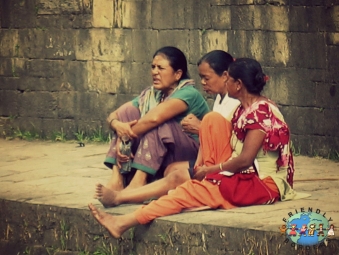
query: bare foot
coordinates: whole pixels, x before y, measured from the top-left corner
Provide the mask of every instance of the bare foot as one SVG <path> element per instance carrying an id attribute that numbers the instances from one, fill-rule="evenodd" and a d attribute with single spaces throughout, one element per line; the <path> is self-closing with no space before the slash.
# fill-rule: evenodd
<path id="1" fill-rule="evenodd" d="M 105 227 L 114 238 L 120 238 L 120 237 L 123 233 L 126 230 L 120 227 L 119 226 L 119 219 L 118 221 L 119 216 L 114 216 L 98 210 L 94 205 L 90 204 L 88 206 L 94 218 L 104 227 Z"/>
<path id="2" fill-rule="evenodd" d="M 116 199 L 118 191 L 115 191 L 107 188 L 103 185 L 99 183 L 97 183 L 96 186 L 94 198 L 99 200 L 105 208 L 106 207 L 113 207 L 118 205 L 121 203 L 118 203 L 117 199 Z"/>

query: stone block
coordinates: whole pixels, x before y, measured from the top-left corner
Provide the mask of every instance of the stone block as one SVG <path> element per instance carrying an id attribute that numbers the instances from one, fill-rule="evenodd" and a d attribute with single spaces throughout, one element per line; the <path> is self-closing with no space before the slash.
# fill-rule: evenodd
<path id="1" fill-rule="evenodd" d="M 89 91 L 104 92 L 113 94 L 117 93 L 118 87 L 120 86 L 122 79 L 121 62 L 113 62 L 91 61 L 87 61 L 88 82 L 88 87 Z"/>
<path id="2" fill-rule="evenodd" d="M 179 48 L 185 55 L 187 59 L 191 58 L 186 54 L 190 51 L 189 47 L 190 47 L 189 41 L 190 37 L 190 30 L 160 30 L 158 34 L 158 47 L 171 46 L 173 46 Z"/>
<path id="3" fill-rule="evenodd" d="M 132 32 L 132 45 L 131 43 L 132 51 L 132 61 L 135 62 L 151 62 L 153 54 L 155 53 L 158 48 L 158 31 L 146 29 L 145 30 L 141 29 L 133 29 Z"/>
<path id="4" fill-rule="evenodd" d="M 297 106 L 304 107 L 316 107 L 316 83 L 312 78 L 312 76 L 316 76 L 316 73 L 311 73 L 316 71 L 306 69 L 284 68 L 264 68 L 264 71 L 270 78 L 266 86 L 264 91 L 265 95 L 273 100 L 277 103 L 283 105 Z"/>
<path id="5" fill-rule="evenodd" d="M 212 23 L 211 22 L 211 18 L 213 18 L 214 12 L 212 7 L 211 9 L 211 6 L 210 1 L 204 1 L 186 0 L 185 3 L 185 27 L 188 29 L 209 29 L 213 27 Z"/>
<path id="6" fill-rule="evenodd" d="M 197 64 L 189 64 L 188 67 L 189 73 L 191 77 L 195 82 L 195 87 L 202 93 L 204 93 L 202 89 L 201 80 L 200 78 Z"/>
<path id="7" fill-rule="evenodd" d="M 318 156 L 324 157 L 328 157 L 332 152 L 333 154 L 332 148 L 336 148 L 338 145 L 338 137 L 322 136 L 314 136 L 299 134 L 297 135 L 292 135 L 292 140 L 294 145 L 295 144 L 299 149 L 300 147 L 302 155 L 307 155 L 313 157 L 320 157 Z"/>
<path id="8" fill-rule="evenodd" d="M 21 94 L 17 91 L 11 90 L 0 90 L 0 116 L 12 117 L 17 116 L 18 116 L 19 112 L 19 102 L 21 103 L 19 100 L 18 95 Z"/>
<path id="9" fill-rule="evenodd" d="M 231 28 L 231 7 L 229 6 L 214 6 L 210 7 L 210 9 L 211 14 L 210 15 L 211 23 L 211 27 L 215 30 L 230 30 Z"/>
<path id="10" fill-rule="evenodd" d="M 328 58 L 327 62 L 328 68 L 332 69 L 333 68 L 338 68 L 339 64 L 339 46 L 335 45 L 336 46 L 331 46 L 331 45 L 327 47 L 327 54 Z"/>
<path id="11" fill-rule="evenodd" d="M 58 100 L 58 119 L 77 119 L 96 121 L 105 121 L 107 116 L 107 112 L 111 109 L 115 107 L 115 100 L 112 100 L 109 94 L 88 92 L 63 92 L 59 93 Z"/>
<path id="12" fill-rule="evenodd" d="M 112 28 L 113 26 L 113 19 L 114 11 L 113 6 L 115 1 L 109 0 L 93 0 L 93 27 L 104 28 Z"/>
<path id="13" fill-rule="evenodd" d="M 212 0 L 211 3 L 211 5 L 252 5 L 254 4 L 256 0 Z"/>
<path id="14" fill-rule="evenodd" d="M 68 61 L 64 63 L 64 66 L 65 70 L 62 78 L 62 82 L 59 89 L 64 90 L 86 91 L 89 89 L 89 81 L 88 77 L 89 77 L 88 63 L 83 61 Z M 108 76 L 105 72 L 101 74 L 104 75 Z"/>
<path id="15" fill-rule="evenodd" d="M 32 58 L 65 59 L 70 60 L 75 59 L 75 52 L 74 48 L 75 34 L 76 31 L 72 30 L 65 30 L 40 28 L 38 29 L 32 29 L 24 30 L 20 31 L 19 38 L 19 45 L 22 50 L 24 57 L 28 58 Z"/>
<path id="16" fill-rule="evenodd" d="M 337 33 L 327 33 L 326 36 L 326 44 L 329 45 L 334 45 L 339 46 L 339 32 Z"/>
<path id="17" fill-rule="evenodd" d="M 57 117 L 57 95 L 52 92 L 24 92 L 19 95 L 18 100 L 20 100 L 19 115 L 24 117 L 49 118 L 53 118 Z"/>
<path id="18" fill-rule="evenodd" d="M 92 20 L 92 15 L 90 14 L 62 14 L 58 15 L 54 14 L 55 15 L 41 15 L 37 17 L 36 23 L 36 27 L 39 28 L 46 30 L 47 29 L 52 28 L 63 29 L 61 28 L 67 29 L 72 28 L 76 29 L 85 28 L 91 28 L 93 27 Z"/>
<path id="19" fill-rule="evenodd" d="M 293 31 L 300 32 L 315 32 L 324 31 L 326 28 L 326 19 L 324 18 L 326 15 L 326 8 L 322 6 L 317 7 L 297 6 L 290 6 L 289 17 L 286 19 L 290 22 L 289 29 L 290 31 L 295 32 Z"/>
<path id="20" fill-rule="evenodd" d="M 231 4 L 233 0 L 210 0 L 210 4 L 213 5 L 229 5 Z"/>
<path id="21" fill-rule="evenodd" d="M 18 57 L 22 56 L 22 53 L 20 47 L 18 43 L 18 34 L 19 30 L 13 29 L 0 29 L 0 57 Z"/>
<path id="22" fill-rule="evenodd" d="M 77 132 L 77 129 L 74 120 L 62 120 L 54 118 L 43 118 L 39 120 L 41 121 L 40 131 L 41 135 L 46 139 L 54 141 L 59 141 L 61 138 L 62 135 L 65 139 L 74 139 L 74 132 Z M 56 245 L 58 244 L 58 240 L 53 239 L 53 233 L 55 236 L 55 231 L 49 231 L 52 229 L 48 228 L 43 233 L 42 239 L 48 242 L 52 245 Z M 73 123 L 73 125 L 70 124 Z"/>
<path id="23" fill-rule="evenodd" d="M 325 78 L 323 80 L 328 83 L 335 83 L 339 84 L 339 79 L 337 66 L 331 66 L 324 71 L 324 76 Z"/>
<path id="24" fill-rule="evenodd" d="M 132 57 L 131 55 L 132 53 L 131 47 L 132 43 L 132 34 L 131 30 L 115 29 L 92 29 L 90 30 L 81 30 L 77 32 L 75 50 L 75 55 L 77 60 L 90 60 L 113 61 L 130 61 Z"/>
<path id="25" fill-rule="evenodd" d="M 125 94 L 138 95 L 144 89 L 152 85 L 151 67 L 151 63 L 124 63 L 122 66 L 122 81 L 119 87 L 118 94 L 119 97 L 121 94 Z"/>
<path id="26" fill-rule="evenodd" d="M 254 15 L 253 13 L 254 21 L 254 28 L 257 29 L 265 31 L 286 31 L 284 32 L 290 31 L 290 25 L 288 13 L 289 13 L 289 8 L 285 6 L 265 5 L 256 5 L 258 6 L 254 6 Z"/>
<path id="27" fill-rule="evenodd" d="M 325 6 L 331 7 L 329 6 L 339 5 L 339 0 L 324 0 Z"/>
<path id="28" fill-rule="evenodd" d="M 339 137 L 338 134 L 338 126 L 332 124 L 334 123 L 328 120 L 334 119 L 339 120 L 338 101 L 336 102 L 337 106 L 333 108 L 321 108 L 317 109 L 319 112 L 319 117 L 316 119 L 317 127 L 315 130 L 317 131 L 317 134 L 323 134 L 326 136 L 336 137 L 335 136 Z"/>
<path id="29" fill-rule="evenodd" d="M 17 76 L 13 69 L 12 68 L 12 59 L 10 58 L 0 58 L 0 75 L 3 76 L 11 76 L 15 77 Z"/>
<path id="30" fill-rule="evenodd" d="M 152 1 L 150 0 L 146 0 L 142 1 L 138 0 L 126 0 L 122 2 L 122 27 L 125 28 L 130 28 L 147 29 L 151 28 L 151 6 Z"/>
<path id="31" fill-rule="evenodd" d="M 325 12 L 325 16 L 324 18 L 326 21 L 326 26 L 327 24 L 326 31 L 329 32 L 338 32 L 339 28 L 339 3 L 336 5 L 332 5 L 327 8 Z"/>
<path id="32" fill-rule="evenodd" d="M 28 76 L 25 76 L 18 78 L 17 87 L 18 90 L 23 91 L 58 91 L 67 90 L 70 88 L 69 87 L 65 85 L 60 77 L 52 78 L 34 77 Z"/>
<path id="33" fill-rule="evenodd" d="M 130 101 L 137 96 L 138 96 L 139 93 L 131 94 L 122 94 L 118 93 L 120 94 L 114 95 L 115 97 L 116 95 L 116 105 L 111 110 L 109 113 L 115 110 L 123 104 Z M 113 96 L 113 95 L 110 95 L 112 96 Z"/>
<path id="34" fill-rule="evenodd" d="M 0 76 L 1 91 L 2 90 L 17 90 L 19 87 L 23 82 L 22 78 L 20 77 L 10 77 Z"/>
<path id="35" fill-rule="evenodd" d="M 324 34 L 320 33 L 292 33 L 291 38 L 291 46 L 290 50 L 291 54 L 290 61 L 290 65 L 297 67 L 304 68 L 323 68 L 326 64 L 326 45 L 325 38 Z M 307 59 L 307 61 L 303 60 Z"/>
<path id="36" fill-rule="evenodd" d="M 227 44 L 228 38 L 228 33 L 227 31 L 215 30 L 206 30 L 202 35 L 202 51 L 206 53 L 212 50 L 217 50 L 217 49 L 221 50 L 228 51 L 228 42 Z"/>
<path id="37" fill-rule="evenodd" d="M 288 107 L 284 107 L 282 111 L 284 115 L 285 120 L 288 124 L 293 134 L 313 135 L 318 132 L 317 131 L 316 126 L 317 128 L 317 124 L 316 115 L 313 114 L 318 114 L 319 112 L 313 108 L 307 107 L 302 107 L 290 106 Z M 314 118 L 309 117 L 314 115 Z"/>
<path id="38" fill-rule="evenodd" d="M 60 77 L 64 74 L 65 68 L 65 62 L 61 60 L 48 60 L 36 59 L 33 59 L 26 61 L 26 71 L 29 76 L 35 77 L 52 78 L 56 78 Z"/>
<path id="39" fill-rule="evenodd" d="M 202 56 L 203 52 L 202 51 L 202 35 L 203 31 L 199 30 L 190 30 L 189 35 L 189 39 L 188 46 L 189 44 L 188 50 L 189 51 L 185 52 L 188 62 L 189 63 L 195 65 L 196 65 L 199 60 Z"/>
<path id="40" fill-rule="evenodd" d="M 293 6 L 323 6 L 325 4 L 325 0 L 290 0 L 290 5 Z"/>
<path id="41" fill-rule="evenodd" d="M 152 20 L 152 29 L 185 29 L 185 15 L 186 17 L 185 8 L 185 1 L 177 0 L 170 1 L 162 0 L 152 1 L 152 10 L 151 14 Z M 168 10 L 171 10 L 171 15 L 168 15 Z"/>
<path id="42" fill-rule="evenodd" d="M 250 40 L 248 44 L 248 52 L 245 56 L 251 57 L 259 61 L 262 65 L 269 66 L 273 66 L 278 68 L 288 66 L 289 64 L 291 52 L 290 53 L 291 42 L 290 33 L 280 32 L 275 32 L 251 31 L 246 34 Z"/>
<path id="43" fill-rule="evenodd" d="M 25 63 L 24 59 L 14 58 L 0 58 L 0 75 L 5 76 L 14 77 L 18 77 L 23 75 L 25 67 Z"/>
<path id="44" fill-rule="evenodd" d="M 315 93 L 316 101 L 316 106 L 323 109 L 329 108 L 334 109 L 339 107 L 339 88 L 338 84 L 332 83 L 331 83 L 320 82 L 316 83 Z"/>
<path id="45" fill-rule="evenodd" d="M 235 6 L 231 6 L 231 25 L 233 30 L 252 30 L 256 27 L 255 26 L 254 22 L 256 15 L 255 13 L 256 9 L 254 5 L 233 5 Z"/>
<path id="46" fill-rule="evenodd" d="M 251 44 L 252 32 L 253 31 L 237 30 L 232 30 L 234 31 L 229 31 L 227 37 L 228 41 L 227 42 L 227 46 L 228 51 L 232 56 L 237 58 L 247 56 L 245 57 L 250 57 L 249 48 Z"/>
<path id="47" fill-rule="evenodd" d="M 91 1 L 89 0 L 58 0 L 54 1 L 46 0 L 35 0 L 36 4 L 35 11 L 37 15 L 52 15 L 56 14 L 75 13 L 73 14 L 80 13 L 90 13 L 92 8 Z"/>
<path id="48" fill-rule="evenodd" d="M 36 18 L 35 6 L 33 0 L 13 0 L 11 1 L 1 1 L 0 5 L 1 15 L 1 28 L 29 28 L 35 26 Z"/>
<path id="49" fill-rule="evenodd" d="M 36 0 L 36 11 L 38 15 L 46 15 L 61 14 L 60 3 L 60 1 L 39 0 Z"/>

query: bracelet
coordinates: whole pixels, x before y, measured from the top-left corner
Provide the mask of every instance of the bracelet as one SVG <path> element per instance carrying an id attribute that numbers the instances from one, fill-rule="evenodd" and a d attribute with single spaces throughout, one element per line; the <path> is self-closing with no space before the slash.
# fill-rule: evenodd
<path id="1" fill-rule="evenodd" d="M 119 120 L 116 118 L 114 118 L 110 120 L 109 124 L 111 127 L 111 123 L 115 120 Z"/>
<path id="2" fill-rule="evenodd" d="M 220 163 L 219 166 L 220 170 L 223 171 L 222 167 L 222 163 Z"/>

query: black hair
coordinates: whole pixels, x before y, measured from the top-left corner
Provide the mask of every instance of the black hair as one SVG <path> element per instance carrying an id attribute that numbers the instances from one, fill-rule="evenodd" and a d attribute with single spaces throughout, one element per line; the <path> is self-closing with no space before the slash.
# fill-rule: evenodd
<path id="1" fill-rule="evenodd" d="M 174 70 L 175 71 L 180 70 L 178 69 L 182 70 L 182 75 L 180 79 L 181 80 L 190 78 L 188 71 L 187 62 L 187 60 L 183 52 L 177 48 L 172 46 L 166 46 L 159 49 L 154 53 L 153 58 L 158 55 L 164 55 L 165 58 L 169 60 L 170 65 Z"/>
<path id="2" fill-rule="evenodd" d="M 228 53 L 222 50 L 214 50 L 206 54 L 199 60 L 197 64 L 198 66 L 202 63 L 204 62 L 208 63 L 210 67 L 214 70 L 214 72 L 220 76 L 224 73 L 223 72 L 228 70 L 230 64 L 234 61 L 232 56 Z"/>
<path id="3" fill-rule="evenodd" d="M 266 75 L 263 73 L 262 68 L 259 62 L 253 59 L 249 58 L 239 58 L 234 61 L 229 67 L 228 71 L 230 76 L 236 80 L 240 79 L 245 86 L 248 92 L 252 94 L 260 94 L 262 91 L 266 83 Z"/>

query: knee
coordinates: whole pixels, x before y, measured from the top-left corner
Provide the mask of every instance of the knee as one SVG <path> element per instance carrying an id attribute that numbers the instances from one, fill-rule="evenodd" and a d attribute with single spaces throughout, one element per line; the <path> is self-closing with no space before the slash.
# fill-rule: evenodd
<path id="1" fill-rule="evenodd" d="M 172 172 L 168 175 L 164 178 L 166 178 L 168 183 L 172 186 L 175 187 L 180 185 L 186 181 L 190 179 L 187 169 L 177 169 L 177 170 Z"/>
<path id="2" fill-rule="evenodd" d="M 206 122 L 215 121 L 218 119 L 224 119 L 224 118 L 220 113 L 216 112 L 212 112 L 214 111 L 210 112 L 203 117 L 202 122 Z"/>

